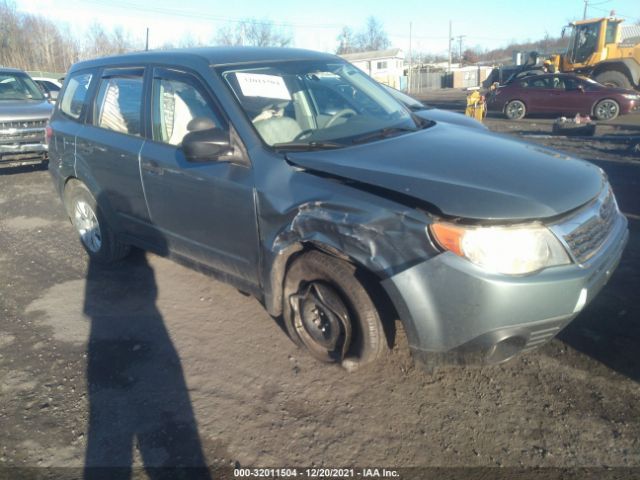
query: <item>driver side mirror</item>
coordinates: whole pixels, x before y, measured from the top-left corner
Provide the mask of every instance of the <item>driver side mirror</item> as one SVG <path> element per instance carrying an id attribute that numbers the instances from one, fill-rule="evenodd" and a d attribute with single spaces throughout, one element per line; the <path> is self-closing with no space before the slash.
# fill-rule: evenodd
<path id="1" fill-rule="evenodd" d="M 584 93 L 585 91 L 584 86 L 582 85 L 578 85 L 576 88 L 576 90 L 580 92 L 580 93 Z"/>
<path id="2" fill-rule="evenodd" d="M 202 117 L 197 117 L 190 121 L 186 128 L 190 132 L 185 135 L 182 141 L 182 148 L 187 159 L 192 162 L 224 161 L 224 156 L 228 156 L 231 160 L 233 151 L 230 140 L 229 133 L 218 128 L 216 126 L 212 120 Z"/>

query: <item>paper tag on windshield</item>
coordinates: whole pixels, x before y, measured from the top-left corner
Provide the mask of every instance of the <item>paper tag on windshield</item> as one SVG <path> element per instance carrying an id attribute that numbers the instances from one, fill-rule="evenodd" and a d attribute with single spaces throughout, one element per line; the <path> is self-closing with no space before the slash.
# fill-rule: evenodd
<path id="1" fill-rule="evenodd" d="M 237 72 L 236 76 L 244 96 L 255 97 L 263 97 L 276 99 L 291 100 L 291 96 L 286 86 L 282 77 L 273 75 L 259 74 L 243 73 Z"/>

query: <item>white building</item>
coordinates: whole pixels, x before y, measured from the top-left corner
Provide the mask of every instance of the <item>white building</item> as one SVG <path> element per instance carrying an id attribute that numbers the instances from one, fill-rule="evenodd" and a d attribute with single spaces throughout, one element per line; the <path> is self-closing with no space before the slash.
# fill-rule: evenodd
<path id="1" fill-rule="evenodd" d="M 341 57 L 348 61 L 365 72 L 377 81 L 396 88 L 400 88 L 401 79 L 404 69 L 404 54 L 401 49 L 395 48 L 385 50 L 362 52 L 341 55 Z"/>

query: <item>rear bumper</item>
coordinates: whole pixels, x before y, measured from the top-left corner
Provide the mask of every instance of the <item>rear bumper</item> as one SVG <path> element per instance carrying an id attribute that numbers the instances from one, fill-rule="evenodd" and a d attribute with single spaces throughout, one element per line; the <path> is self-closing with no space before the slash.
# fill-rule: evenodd
<path id="1" fill-rule="evenodd" d="M 574 265 L 550 268 L 532 275 L 517 277 L 488 273 L 462 258 L 447 251 L 381 282 L 404 324 L 412 354 L 417 361 L 427 365 L 500 363 L 522 351 L 532 349 L 551 339 L 579 313 L 605 285 L 618 264 L 628 238 L 627 221 L 621 216 L 602 251 L 584 267 Z"/>

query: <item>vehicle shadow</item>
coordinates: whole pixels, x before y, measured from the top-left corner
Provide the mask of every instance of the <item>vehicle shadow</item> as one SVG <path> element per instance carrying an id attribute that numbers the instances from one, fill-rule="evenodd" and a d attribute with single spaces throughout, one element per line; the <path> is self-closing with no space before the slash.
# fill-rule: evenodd
<path id="1" fill-rule="evenodd" d="M 640 383 L 640 357 L 638 353 L 640 342 L 640 303 L 637 298 L 640 287 L 640 222 L 633 219 L 630 223 L 630 239 L 617 270 L 613 275 L 610 282 L 586 309 L 557 337 L 568 345 L 635 381 Z"/>
<path id="2" fill-rule="evenodd" d="M 0 163 L 0 175 L 8 175 L 35 172 L 33 171 L 48 170 L 48 162 L 42 162 L 42 163 L 23 165 L 10 165 L 2 166 Z"/>
<path id="3" fill-rule="evenodd" d="M 153 270 L 143 251 L 134 251 L 129 258 L 113 266 L 105 266 L 90 260 L 87 274 L 83 313 L 91 320 L 87 373 L 89 404 L 89 420 L 84 479 L 126 479 L 131 477 L 134 459 L 134 448 L 138 451 L 147 475 L 152 479 L 177 478 L 211 479 L 207 468 L 189 395 L 180 360 L 156 304 L 158 290 Z"/>

